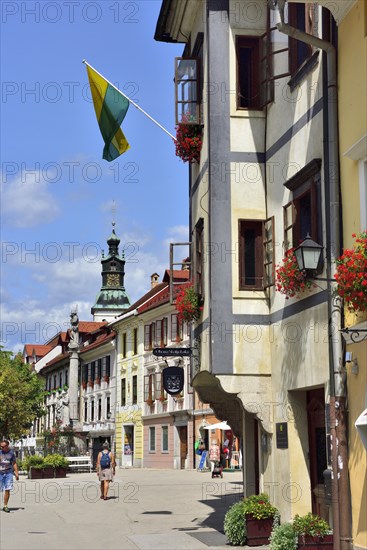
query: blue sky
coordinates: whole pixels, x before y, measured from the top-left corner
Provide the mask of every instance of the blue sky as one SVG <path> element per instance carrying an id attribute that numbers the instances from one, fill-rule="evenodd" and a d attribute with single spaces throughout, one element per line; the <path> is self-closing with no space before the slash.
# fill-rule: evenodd
<path id="1" fill-rule="evenodd" d="M 162 0 L 128 1 L 72 1 L 17 2 L 4 0 L 1 4 L 1 76 L 2 82 L 1 121 L 2 268 L 1 309 L 2 346 L 15 351 L 23 348 L 24 342 L 42 343 L 68 324 L 70 309 L 77 303 L 80 319 L 91 320 L 90 310 L 101 284 L 100 254 L 112 229 L 112 203 L 116 204 L 116 230 L 127 257 L 125 281 L 126 290 L 133 301 L 149 289 L 151 273 L 156 271 L 162 276 L 169 263 L 169 242 L 188 241 L 188 199 L 187 166 L 175 156 L 174 145 L 170 137 L 131 105 L 122 126 L 131 148 L 114 162 L 108 163 L 102 159 L 103 144 L 92 104 L 84 59 L 128 95 L 172 134 L 175 134 L 173 73 L 174 57 L 182 54 L 183 46 L 156 42 L 153 37 Z"/>

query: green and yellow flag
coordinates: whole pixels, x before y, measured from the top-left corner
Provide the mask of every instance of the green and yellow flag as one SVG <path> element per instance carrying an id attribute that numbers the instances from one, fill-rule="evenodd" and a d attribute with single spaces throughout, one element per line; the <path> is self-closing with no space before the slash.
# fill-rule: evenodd
<path id="1" fill-rule="evenodd" d="M 103 152 L 103 158 L 108 161 L 113 161 L 120 155 L 127 151 L 130 147 L 120 127 L 126 115 L 129 105 L 129 100 L 110 84 L 87 64 L 87 70 L 95 111 L 100 129 L 105 145 Z"/>

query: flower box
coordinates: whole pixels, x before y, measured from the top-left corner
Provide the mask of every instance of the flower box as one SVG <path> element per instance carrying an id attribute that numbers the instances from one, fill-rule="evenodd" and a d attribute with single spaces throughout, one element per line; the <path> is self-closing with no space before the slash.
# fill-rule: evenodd
<path id="1" fill-rule="evenodd" d="M 247 545 L 252 547 L 265 545 L 269 544 L 269 538 L 271 534 L 274 518 L 266 518 L 258 519 L 254 517 L 250 514 L 246 514 L 246 527 L 247 531 L 246 542 Z"/>
<path id="2" fill-rule="evenodd" d="M 200 154 L 202 147 L 202 125 L 198 124 L 194 124 L 190 122 L 188 117 L 184 116 L 181 123 L 176 126 L 176 138 L 175 142 L 176 156 L 180 157 L 183 162 L 196 163 L 200 163 Z"/>
<path id="3" fill-rule="evenodd" d="M 33 480 L 34 479 L 43 479 L 43 468 L 39 468 L 31 467 L 29 470 L 28 474 L 28 478 Z"/>
<path id="4" fill-rule="evenodd" d="M 66 477 L 67 469 L 66 467 L 56 467 L 54 470 L 54 477 L 57 478 L 64 478 Z"/>
<path id="5" fill-rule="evenodd" d="M 298 549 L 317 550 L 333 550 L 334 546 L 333 545 L 333 535 L 332 534 L 328 535 L 324 535 L 323 537 L 315 536 L 304 535 L 304 536 L 300 535 L 298 538 Z"/>

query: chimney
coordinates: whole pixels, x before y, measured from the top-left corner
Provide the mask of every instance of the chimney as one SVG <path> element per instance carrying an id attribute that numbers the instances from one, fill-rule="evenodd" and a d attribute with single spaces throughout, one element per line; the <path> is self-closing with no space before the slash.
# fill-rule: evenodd
<path id="1" fill-rule="evenodd" d="M 159 283 L 159 274 L 155 273 L 154 272 L 151 276 L 151 289 L 158 285 Z"/>
<path id="2" fill-rule="evenodd" d="M 182 260 L 181 270 L 189 270 L 190 268 L 190 257 L 188 257 Z"/>

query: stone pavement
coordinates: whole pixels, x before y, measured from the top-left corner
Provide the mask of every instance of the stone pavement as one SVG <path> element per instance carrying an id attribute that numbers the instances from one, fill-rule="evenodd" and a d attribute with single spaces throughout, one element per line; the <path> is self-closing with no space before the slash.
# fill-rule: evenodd
<path id="1" fill-rule="evenodd" d="M 212 480 L 209 472 L 174 470 L 126 469 L 117 471 L 114 483 L 110 486 L 109 501 L 100 500 L 99 484 L 95 473 L 72 473 L 65 479 L 32 481 L 21 475 L 9 500 L 10 515 L 0 511 L 1 550 L 69 550 L 120 549 L 160 550 L 168 549 L 203 550 L 212 547 L 216 550 L 228 550 L 236 548 L 228 545 L 223 530 L 223 518 L 230 505 L 242 497 L 242 472 L 225 472 L 223 479 L 217 478 Z"/>

